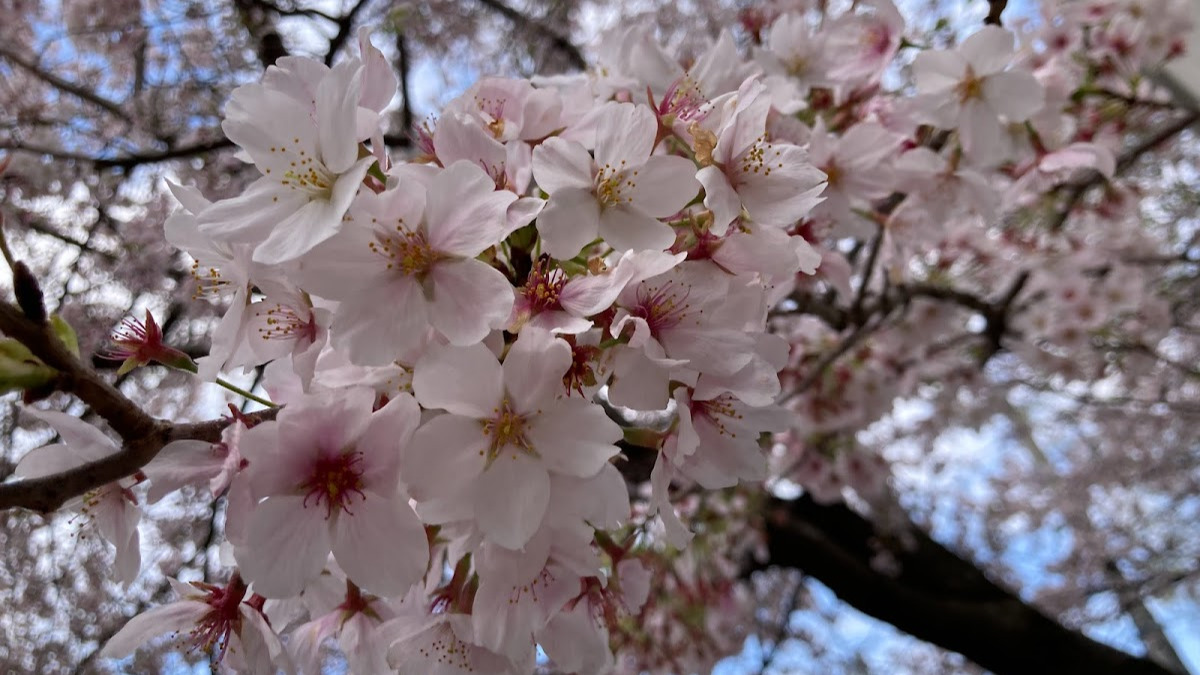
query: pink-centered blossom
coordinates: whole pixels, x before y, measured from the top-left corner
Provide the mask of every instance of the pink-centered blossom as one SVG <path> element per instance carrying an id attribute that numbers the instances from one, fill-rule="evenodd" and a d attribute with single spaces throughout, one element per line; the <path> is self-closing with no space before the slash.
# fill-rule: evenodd
<path id="1" fill-rule="evenodd" d="M 177 601 L 154 608 L 134 617 L 106 643 L 100 653 L 105 658 L 121 659 L 127 657 L 151 639 L 169 633 L 184 636 L 190 648 L 207 654 L 216 649 L 216 659 L 222 666 L 250 673 L 273 674 L 280 669 L 288 673 L 294 673 L 294 667 L 279 637 L 262 612 L 263 597 L 247 594 L 248 586 L 236 571 L 224 586 L 198 582 L 183 583 L 173 579 L 168 580 L 178 597 Z"/>
<path id="2" fill-rule="evenodd" d="M 399 479 L 400 456 L 418 423 L 419 409 L 410 395 L 398 395 L 377 412 L 371 413 L 375 393 L 365 388 L 322 393 L 289 404 L 275 421 L 256 426 L 253 438 L 242 439 L 243 452 L 251 461 L 248 478 L 254 498 L 261 500 L 248 513 L 245 537 L 236 550 L 243 573 L 265 597 L 286 597 L 297 594 L 322 571 L 330 551 L 350 580 L 363 589 L 382 595 L 399 595 L 420 578 L 428 562 L 428 548 L 424 529 L 411 508 Z"/>
<path id="3" fill-rule="evenodd" d="M 806 151 L 794 145 L 773 143 L 767 137 L 765 124 L 772 104 L 761 82 L 751 79 L 743 83 L 737 94 L 725 102 L 715 131 L 697 128 L 693 133 L 697 159 L 702 168 L 695 174 L 705 191 L 704 203 L 713 213 L 712 232 L 723 235 L 731 222 L 745 212 L 753 223 L 775 227 L 788 227 L 808 213 L 820 200 L 824 175 L 809 162 Z"/>

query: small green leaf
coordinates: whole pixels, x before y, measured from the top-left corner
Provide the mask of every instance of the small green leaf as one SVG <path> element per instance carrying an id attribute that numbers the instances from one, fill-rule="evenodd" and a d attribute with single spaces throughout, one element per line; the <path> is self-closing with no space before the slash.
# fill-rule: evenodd
<path id="1" fill-rule="evenodd" d="M 78 358 L 80 354 L 77 335 L 69 323 L 58 314 L 53 314 L 50 318 L 51 327 L 54 333 L 73 355 Z"/>
<path id="2" fill-rule="evenodd" d="M 56 370 L 46 365 L 39 359 L 24 345 L 12 338 L 0 339 L 0 392 L 5 392 L 41 387 L 52 383 L 59 374 Z"/>

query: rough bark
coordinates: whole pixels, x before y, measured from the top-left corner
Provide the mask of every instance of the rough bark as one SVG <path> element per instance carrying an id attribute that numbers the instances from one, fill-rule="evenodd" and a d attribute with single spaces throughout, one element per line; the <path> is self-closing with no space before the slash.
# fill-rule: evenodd
<path id="1" fill-rule="evenodd" d="M 1134 656 L 1098 642 L 1057 622 L 992 580 L 974 564 L 947 550 L 914 525 L 898 533 L 882 533 L 864 518 L 843 505 L 822 506 L 806 496 L 794 501 L 770 500 L 765 515 L 770 561 L 755 567 L 777 566 L 798 568 L 822 582 L 848 604 L 915 637 L 956 652 L 996 673 L 1061 675 L 1066 673 L 1172 675 L 1172 671 L 1146 658 Z"/>

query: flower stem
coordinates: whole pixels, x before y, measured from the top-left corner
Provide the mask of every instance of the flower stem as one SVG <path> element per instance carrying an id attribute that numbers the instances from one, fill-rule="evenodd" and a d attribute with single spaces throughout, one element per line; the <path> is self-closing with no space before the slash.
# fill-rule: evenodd
<path id="1" fill-rule="evenodd" d="M 239 387 L 219 377 L 215 379 L 215 383 L 220 386 L 247 399 L 268 407 L 273 408 L 278 407 L 278 405 L 268 400 L 255 395 L 250 392 Z"/>

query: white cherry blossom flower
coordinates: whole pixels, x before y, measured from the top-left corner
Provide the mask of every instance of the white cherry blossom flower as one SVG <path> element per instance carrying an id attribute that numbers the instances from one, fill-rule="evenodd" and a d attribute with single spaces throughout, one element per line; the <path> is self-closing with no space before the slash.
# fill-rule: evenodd
<path id="1" fill-rule="evenodd" d="M 272 675 L 281 669 L 288 673 L 294 672 L 294 667 L 278 636 L 262 613 L 263 598 L 253 595 L 247 597 L 247 585 L 236 571 L 225 586 L 196 582 L 186 584 L 173 579 L 168 579 L 178 598 L 175 602 L 156 607 L 134 617 L 106 643 L 100 653 L 101 657 L 118 659 L 127 657 L 152 638 L 169 633 L 186 635 L 191 648 L 208 653 L 215 648 L 218 662 L 239 672 Z"/>
<path id="2" fill-rule="evenodd" d="M 412 178 L 380 194 L 361 197 L 342 232 L 301 261 L 299 276 L 304 288 L 340 303 L 332 316 L 331 339 L 334 346 L 345 350 L 352 362 L 362 365 L 382 365 L 426 340 L 430 325 L 455 346 L 480 342 L 492 329 L 503 328 L 512 311 L 513 287 L 499 270 L 475 258 L 483 251 L 501 242 L 511 231 L 505 210 L 517 199 L 511 191 L 496 190 L 492 179 L 480 168 L 462 160 L 430 177 L 428 189 Z"/>
<path id="3" fill-rule="evenodd" d="M 563 377 L 571 363 L 571 347 L 542 329 L 526 328 L 509 350 L 502 365 L 482 343 L 467 347 L 448 346 L 431 350 L 416 366 L 412 387 L 423 407 L 444 409 L 448 413 L 432 418 L 419 429 L 405 457 L 405 476 L 418 502 L 439 499 L 465 500 L 479 527 L 488 539 L 509 549 L 522 549 L 541 525 L 550 500 L 552 473 L 584 478 L 596 475 L 617 451 L 613 444 L 622 437 L 620 428 L 598 406 L 586 400 L 565 397 Z"/>
<path id="4" fill-rule="evenodd" d="M 921 108 L 927 121 L 944 129 L 957 129 L 965 152 L 983 164 L 994 164 L 1003 158 L 1003 138 L 1001 115 L 1010 122 L 1023 122 L 1041 109 L 1044 99 L 1043 87 L 1030 72 L 1017 68 L 1007 70 L 1014 55 L 1014 39 L 1012 33 L 995 26 L 986 26 L 970 36 L 955 50 L 925 51 L 916 57 L 912 65 Z"/>
<path id="5" fill-rule="evenodd" d="M 78 512 L 87 522 L 94 523 L 103 538 L 115 546 L 116 552 L 114 567 L 117 579 L 127 585 L 137 578 L 140 568 L 140 540 L 138 528 L 141 512 L 131 488 L 138 481 L 131 477 L 108 483 L 67 501 L 62 508 Z M 15 475 L 22 478 L 37 478 L 54 475 L 112 455 L 119 451 L 118 446 L 100 430 L 73 416 L 59 412 L 38 410 L 32 407 L 23 409 L 25 413 L 51 426 L 58 432 L 62 442 L 34 449 L 21 458 L 14 470 Z"/>
<path id="6" fill-rule="evenodd" d="M 248 84 L 235 90 L 222 126 L 227 136 L 244 150 L 263 174 L 239 196 L 216 203 L 198 215 L 200 228 L 210 235 L 226 241 L 255 244 L 254 259 L 267 265 L 292 261 L 337 232 L 374 157 L 359 157 L 356 123 L 361 84 L 361 63 L 346 61 L 326 73 L 317 88 L 315 121 L 301 104 L 286 93 L 262 84 Z"/>
<path id="7" fill-rule="evenodd" d="M 724 234 L 730 223 L 745 211 L 753 222 L 772 227 L 789 227 L 808 213 L 820 200 L 825 176 L 808 161 L 807 153 L 799 146 L 772 143 L 766 136 L 766 124 L 771 102 L 762 83 L 752 79 L 745 82 L 723 107 L 724 116 L 716 132 L 697 129 L 694 133 L 697 158 L 702 168 L 695 174 L 705 191 L 704 205 L 713 211 L 712 232 L 718 235 Z"/>
<path id="8" fill-rule="evenodd" d="M 570 259 L 598 236 L 616 250 L 665 250 L 676 240 L 672 228 L 659 220 L 675 214 L 693 198 L 698 190 L 692 162 L 682 157 L 652 155 L 659 126 L 652 111 L 643 106 L 612 103 L 602 108 L 597 121 L 595 159 L 580 143 L 550 137 L 533 151 L 533 173 L 538 185 L 550 195 L 549 202 L 536 221 L 545 253 L 559 259 Z"/>

